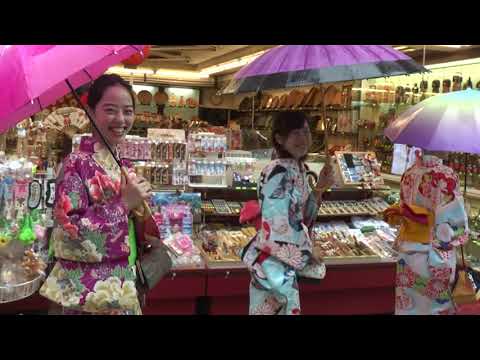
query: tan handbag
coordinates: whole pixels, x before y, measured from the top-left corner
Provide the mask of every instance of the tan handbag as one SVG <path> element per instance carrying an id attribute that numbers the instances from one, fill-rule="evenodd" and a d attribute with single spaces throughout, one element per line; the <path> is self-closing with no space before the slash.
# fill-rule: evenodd
<path id="1" fill-rule="evenodd" d="M 461 248 L 462 260 L 462 268 L 459 269 L 457 275 L 457 281 L 455 285 L 452 293 L 452 297 L 454 302 L 456 306 L 460 305 L 476 303 L 476 294 L 475 287 L 471 280 L 466 271 L 466 267 L 464 257 L 464 250 L 462 244 Z"/>

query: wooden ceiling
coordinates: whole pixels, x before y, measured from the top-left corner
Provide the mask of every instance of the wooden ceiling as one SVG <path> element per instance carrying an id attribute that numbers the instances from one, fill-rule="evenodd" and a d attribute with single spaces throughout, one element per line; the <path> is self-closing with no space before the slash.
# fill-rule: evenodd
<path id="1" fill-rule="evenodd" d="M 422 65 L 424 49 L 425 47 L 425 65 L 466 59 L 471 58 L 480 57 L 480 45 L 471 45 L 467 47 L 461 48 L 450 47 L 435 45 L 392 45 L 412 58 Z"/>
<path id="2" fill-rule="evenodd" d="M 152 45 L 150 55 L 142 65 L 154 69 L 164 68 L 182 70 L 199 71 L 207 67 L 223 63 L 244 56 L 274 47 L 276 45 Z M 474 45 L 464 48 L 452 48 L 435 45 L 426 45 L 426 55 L 425 64 L 430 64 L 476 57 L 480 57 L 480 45 Z M 392 45 L 408 55 L 418 62 L 422 64 L 424 45 Z"/>
<path id="3" fill-rule="evenodd" d="M 154 69 L 163 68 L 198 71 L 210 66 L 215 65 L 232 60 L 236 58 L 252 54 L 272 47 L 275 45 L 167 45 L 152 45 L 150 55 L 145 61 L 143 65 Z"/>

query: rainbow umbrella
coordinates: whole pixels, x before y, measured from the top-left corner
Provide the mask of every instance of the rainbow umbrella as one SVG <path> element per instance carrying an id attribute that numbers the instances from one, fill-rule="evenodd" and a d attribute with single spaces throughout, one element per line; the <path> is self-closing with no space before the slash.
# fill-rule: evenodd
<path id="1" fill-rule="evenodd" d="M 444 151 L 474 153 L 480 153 L 480 91 L 471 89 L 434 96 L 423 101 L 410 108 L 399 116 L 383 133 L 394 143 L 405 144 L 422 148 L 433 151 Z"/>
<path id="2" fill-rule="evenodd" d="M 410 108 L 399 116 L 384 132 L 385 136 L 394 143 L 404 144 L 419 147 L 432 151 L 440 151 L 461 152 L 465 153 L 465 163 L 468 163 L 468 153 L 480 153 L 480 91 L 471 89 L 453 92 L 429 98 Z M 467 180 L 467 174 L 465 171 L 464 192 L 466 192 Z"/>

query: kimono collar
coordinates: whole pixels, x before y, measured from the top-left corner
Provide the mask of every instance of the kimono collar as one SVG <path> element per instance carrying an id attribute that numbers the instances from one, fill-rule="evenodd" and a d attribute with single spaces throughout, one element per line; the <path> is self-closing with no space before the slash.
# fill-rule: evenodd
<path id="1" fill-rule="evenodd" d="M 115 180 L 119 179 L 120 175 L 120 169 L 118 165 L 109 151 L 104 145 L 92 137 L 82 137 L 80 147 L 80 151 L 92 154 L 93 159 L 102 167 L 111 178 Z"/>
<path id="2" fill-rule="evenodd" d="M 424 155 L 422 158 L 422 166 L 429 168 L 434 167 L 441 165 L 443 163 L 441 159 L 435 156 L 431 155 Z"/>
<path id="3" fill-rule="evenodd" d="M 82 137 L 81 140 L 80 146 L 79 148 L 81 152 L 84 152 L 92 154 L 96 154 L 98 153 L 106 157 L 106 153 L 110 154 L 109 153 L 108 149 L 100 142 L 93 137 Z M 116 152 L 118 156 L 118 151 L 116 151 Z"/>
<path id="4" fill-rule="evenodd" d="M 299 163 L 299 161 L 291 158 L 278 158 L 276 161 L 279 163 L 283 165 L 288 165 L 293 166 L 302 173 L 304 170 L 304 166 L 300 166 L 300 164 L 304 165 L 303 161 L 302 163 Z"/>

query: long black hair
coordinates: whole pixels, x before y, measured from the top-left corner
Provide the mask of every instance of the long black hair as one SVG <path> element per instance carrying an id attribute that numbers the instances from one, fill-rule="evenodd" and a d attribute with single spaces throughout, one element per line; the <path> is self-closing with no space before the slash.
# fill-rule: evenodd
<path id="1" fill-rule="evenodd" d="M 275 150 L 276 158 L 294 158 L 281 144 L 277 142 L 276 135 L 279 135 L 285 138 L 293 131 L 304 127 L 305 123 L 309 124 L 309 118 L 304 112 L 298 112 L 289 111 L 285 112 L 280 112 L 273 115 L 273 119 L 271 137 L 273 146 Z M 306 159 L 306 155 L 300 160 L 302 161 Z"/>

